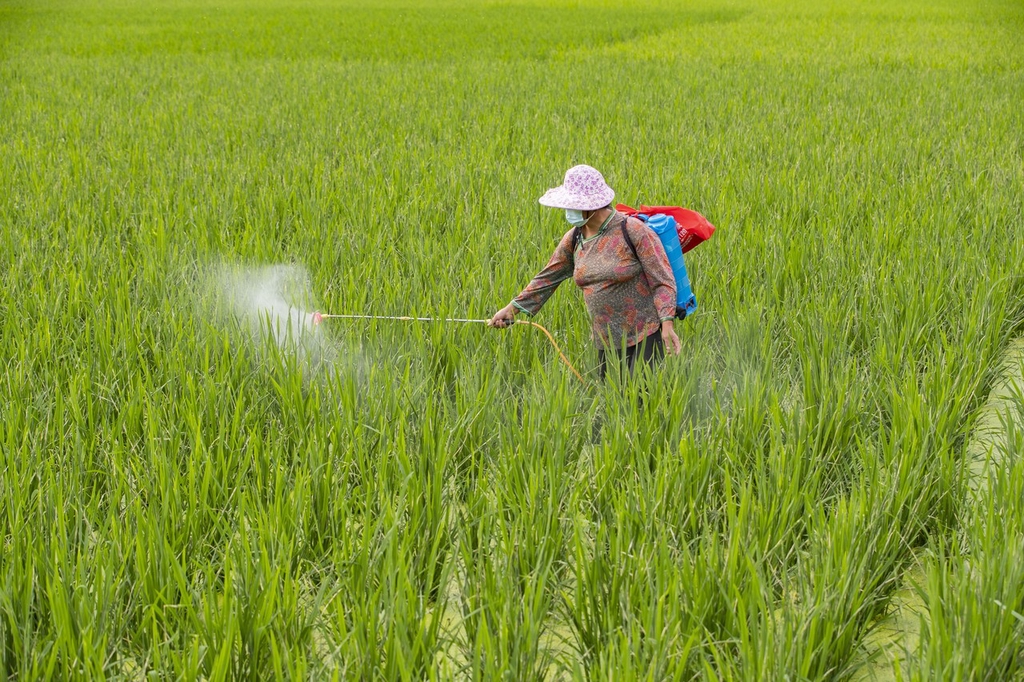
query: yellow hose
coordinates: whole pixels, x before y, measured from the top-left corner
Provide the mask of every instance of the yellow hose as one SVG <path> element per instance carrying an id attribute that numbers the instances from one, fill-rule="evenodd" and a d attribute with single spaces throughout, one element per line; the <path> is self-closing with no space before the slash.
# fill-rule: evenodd
<path id="1" fill-rule="evenodd" d="M 552 345 L 555 349 L 562 361 L 582 383 L 586 384 L 587 382 L 567 358 L 560 348 L 552 335 L 546 328 L 539 324 L 528 320 L 516 320 L 514 324 L 525 324 L 530 325 L 539 329 L 545 334 Z"/>

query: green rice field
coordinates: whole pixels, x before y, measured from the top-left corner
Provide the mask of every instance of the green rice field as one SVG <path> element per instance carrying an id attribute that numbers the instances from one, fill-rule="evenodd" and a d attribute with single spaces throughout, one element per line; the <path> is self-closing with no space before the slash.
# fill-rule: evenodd
<path id="1" fill-rule="evenodd" d="M 1024 333 L 1024 10 L 1019 0 L 479 0 L 0 0 L 0 678 L 26 680 L 1024 680 L 1024 356 L 1008 351 Z M 310 327 L 305 312 L 486 319 L 511 299 L 545 263 L 568 224 L 536 199 L 577 162 L 597 166 L 625 204 L 678 204 L 701 211 L 718 231 L 686 259 L 700 311 L 677 325 L 684 353 L 640 380 L 600 382 L 580 291 L 566 283 L 537 317 L 588 380 L 580 383 L 536 328 L 335 319 Z M 910 597 L 914 616 L 895 619 Z"/>

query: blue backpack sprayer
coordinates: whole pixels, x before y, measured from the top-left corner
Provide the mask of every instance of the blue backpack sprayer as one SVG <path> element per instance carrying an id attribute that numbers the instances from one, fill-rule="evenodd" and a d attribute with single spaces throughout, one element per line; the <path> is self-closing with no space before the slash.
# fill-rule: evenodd
<path id="1" fill-rule="evenodd" d="M 638 218 L 645 221 L 647 225 L 658 237 L 664 248 L 675 279 L 677 293 L 676 308 L 676 317 L 682 320 L 697 310 L 697 303 L 695 295 L 693 294 L 685 264 L 676 221 L 672 216 L 665 214 L 657 214 L 650 216 L 643 214 L 638 214 Z"/>
<path id="2" fill-rule="evenodd" d="M 677 292 L 676 317 L 682 320 L 697 309 L 697 302 L 692 290 L 682 254 L 684 254 L 712 236 L 715 228 L 704 216 L 693 210 L 675 206 L 641 206 L 636 210 L 624 204 L 618 204 L 615 209 L 627 215 L 635 216 L 644 221 L 658 236 L 666 252 L 676 282 Z"/>

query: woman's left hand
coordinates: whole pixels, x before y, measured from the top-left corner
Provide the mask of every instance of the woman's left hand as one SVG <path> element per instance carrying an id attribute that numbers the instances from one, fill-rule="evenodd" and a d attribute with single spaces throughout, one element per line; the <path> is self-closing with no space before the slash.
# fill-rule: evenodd
<path id="1" fill-rule="evenodd" d="M 662 323 L 661 333 L 664 344 L 669 355 L 678 355 L 681 351 L 681 343 L 677 335 L 674 330 L 672 320 L 667 320 Z"/>

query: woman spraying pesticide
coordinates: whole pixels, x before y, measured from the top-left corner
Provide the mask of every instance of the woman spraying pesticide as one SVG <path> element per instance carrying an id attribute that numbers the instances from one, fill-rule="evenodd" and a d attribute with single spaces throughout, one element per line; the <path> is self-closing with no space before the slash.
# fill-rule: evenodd
<path id="1" fill-rule="evenodd" d="M 612 208 L 614 193 L 597 170 L 584 164 L 567 170 L 562 185 L 549 190 L 538 200 L 542 205 L 565 210 L 566 218 L 572 227 L 564 234 L 547 265 L 538 273 L 521 293 L 491 318 L 489 326 L 501 328 L 509 326 L 520 311 L 533 317 L 562 282 L 571 277 L 582 290 L 592 325 L 592 336 L 598 347 L 601 376 L 606 374 L 608 353 L 623 357 L 631 373 L 638 358 L 648 366 L 657 365 L 664 357 L 666 345 L 670 354 L 679 354 L 682 345 L 672 326 L 676 311 L 676 283 L 664 249 L 656 235 L 639 219 L 627 216 Z"/>

